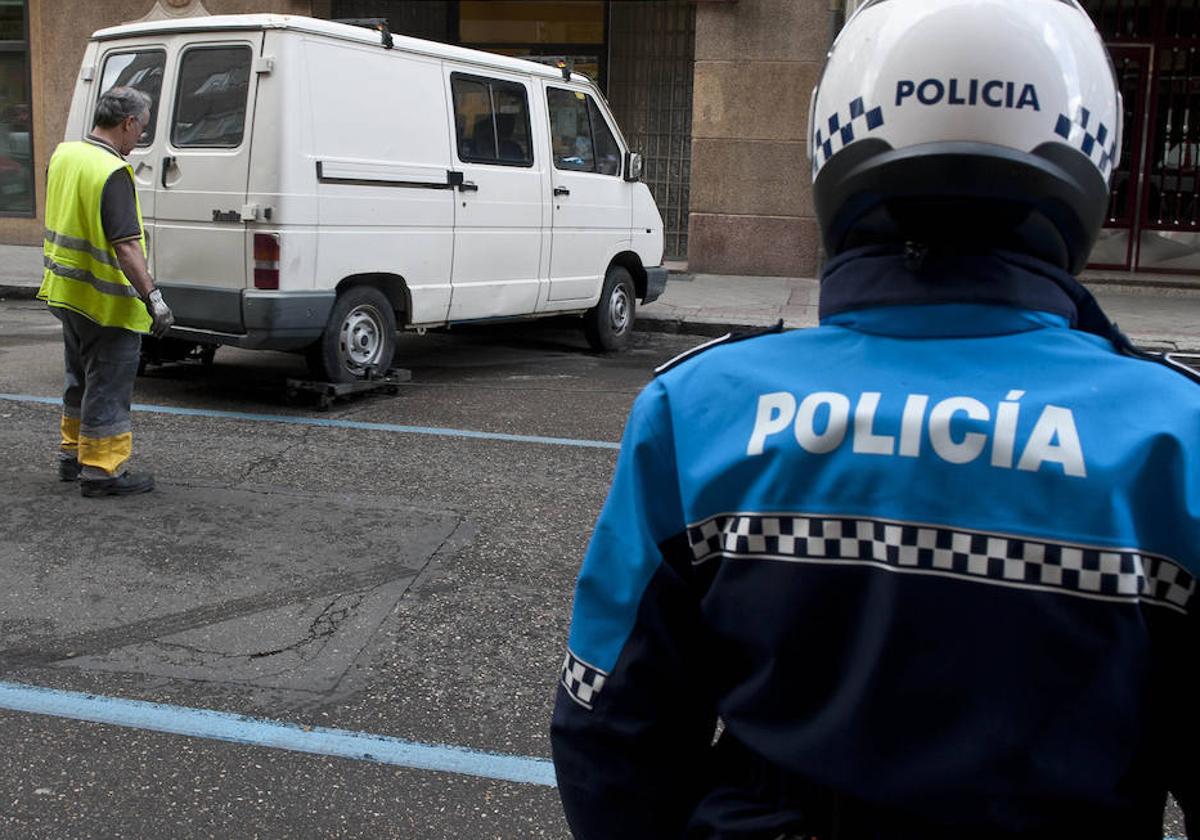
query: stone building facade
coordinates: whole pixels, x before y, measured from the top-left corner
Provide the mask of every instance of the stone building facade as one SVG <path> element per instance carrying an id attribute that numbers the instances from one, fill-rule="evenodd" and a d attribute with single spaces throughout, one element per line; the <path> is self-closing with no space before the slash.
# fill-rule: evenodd
<path id="1" fill-rule="evenodd" d="M 819 238 L 812 206 L 806 139 L 810 96 L 820 72 L 830 39 L 828 0 L 743 0 L 737 3 L 709 3 L 697 5 L 695 88 L 693 114 L 689 265 L 694 271 L 718 273 L 811 276 L 816 270 Z"/>

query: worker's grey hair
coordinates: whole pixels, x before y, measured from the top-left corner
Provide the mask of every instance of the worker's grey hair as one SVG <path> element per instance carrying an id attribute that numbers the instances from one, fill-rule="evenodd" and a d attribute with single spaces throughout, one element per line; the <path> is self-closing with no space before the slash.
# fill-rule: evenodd
<path id="1" fill-rule="evenodd" d="M 128 87 L 114 87 L 103 93 L 98 100 L 94 114 L 94 127 L 111 128 L 118 126 L 128 117 L 140 118 L 143 112 L 150 110 L 152 103 L 151 97 L 139 90 Z"/>

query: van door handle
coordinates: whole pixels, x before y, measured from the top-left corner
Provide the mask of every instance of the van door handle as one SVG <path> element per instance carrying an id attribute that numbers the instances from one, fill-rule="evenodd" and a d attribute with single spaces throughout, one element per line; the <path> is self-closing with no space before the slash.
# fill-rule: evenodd
<path id="1" fill-rule="evenodd" d="M 170 169 L 175 166 L 176 160 L 176 156 L 164 156 L 162 163 L 161 183 L 163 188 L 168 188 L 167 181 L 167 177 Z"/>
<path id="2" fill-rule="evenodd" d="M 457 190 L 465 192 L 471 192 L 478 191 L 479 187 L 473 182 L 467 182 L 465 181 L 457 185 Z"/>
<path id="3" fill-rule="evenodd" d="M 570 189 L 563 187 L 555 187 L 553 190 L 553 195 L 557 196 L 566 195 L 570 195 Z"/>

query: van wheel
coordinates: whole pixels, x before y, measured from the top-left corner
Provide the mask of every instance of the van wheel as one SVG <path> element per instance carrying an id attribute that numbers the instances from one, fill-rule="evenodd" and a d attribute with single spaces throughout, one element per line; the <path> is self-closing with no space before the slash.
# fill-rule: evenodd
<path id="1" fill-rule="evenodd" d="M 358 286 L 347 289 L 338 297 L 323 336 L 308 350 L 308 366 L 315 379 L 333 382 L 346 382 L 365 378 L 373 368 L 380 376 L 390 368 L 394 357 L 396 344 L 396 320 L 391 304 L 383 293 L 373 287 Z"/>
<path id="2" fill-rule="evenodd" d="M 596 351 L 615 351 L 625 349 L 631 340 L 636 310 L 635 289 L 631 275 L 624 267 L 611 266 L 606 274 L 601 296 L 596 306 L 586 312 L 583 318 L 584 333 L 589 345 Z"/>

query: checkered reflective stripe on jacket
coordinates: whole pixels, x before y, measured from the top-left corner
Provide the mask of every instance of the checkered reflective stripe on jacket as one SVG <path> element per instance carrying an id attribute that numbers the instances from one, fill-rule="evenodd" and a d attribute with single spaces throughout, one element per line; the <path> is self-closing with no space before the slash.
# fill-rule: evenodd
<path id="1" fill-rule="evenodd" d="M 608 674 L 576 657 L 572 652 L 568 650 L 561 670 L 561 681 L 568 694 L 574 701 L 588 710 L 592 709 L 595 696 L 602 690 Z"/>
<path id="2" fill-rule="evenodd" d="M 1092 126 L 1091 112 L 1086 108 L 1081 108 L 1074 119 L 1059 113 L 1055 132 L 1070 144 L 1078 148 L 1093 161 L 1099 169 L 1103 177 L 1107 178 L 1112 168 L 1117 162 L 1118 151 L 1116 138 L 1105 124 L 1097 121 Z"/>
<path id="3" fill-rule="evenodd" d="M 922 524 L 858 518 L 770 514 L 726 514 L 712 517 L 687 528 L 695 565 L 717 557 L 836 564 L 867 564 L 898 572 L 941 575 L 981 583 L 1047 590 L 1083 597 L 1152 604 L 1187 613 L 1196 590 L 1196 579 L 1176 562 L 1132 549 L 1116 549 L 1027 539 L 1009 535 L 966 531 Z"/>
<path id="4" fill-rule="evenodd" d="M 823 124 L 819 123 L 815 128 L 813 148 L 813 174 L 814 178 L 820 169 L 835 153 L 856 140 L 884 125 L 884 119 L 882 107 L 875 107 L 868 110 L 862 97 L 858 97 L 848 105 L 848 117 L 842 112 L 833 114 Z"/>

